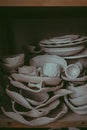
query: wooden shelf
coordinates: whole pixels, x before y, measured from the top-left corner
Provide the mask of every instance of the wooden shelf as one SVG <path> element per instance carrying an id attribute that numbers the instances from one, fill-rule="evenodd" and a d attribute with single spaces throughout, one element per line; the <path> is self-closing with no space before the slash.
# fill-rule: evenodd
<path id="1" fill-rule="evenodd" d="M 0 0 L 0 6 L 87 6 L 87 0 Z"/>
<path id="2" fill-rule="evenodd" d="M 32 127 L 34 126 L 29 126 L 22 124 L 7 117 L 3 115 L 0 115 L 0 127 L 3 128 L 1 127 L 6 128 L 58 128 L 73 127 L 87 127 L 87 115 L 82 116 L 80 115 L 75 114 L 71 112 L 69 112 L 69 113 L 64 116 L 64 117 L 59 120 L 52 123 L 46 125 L 36 126 Z"/>

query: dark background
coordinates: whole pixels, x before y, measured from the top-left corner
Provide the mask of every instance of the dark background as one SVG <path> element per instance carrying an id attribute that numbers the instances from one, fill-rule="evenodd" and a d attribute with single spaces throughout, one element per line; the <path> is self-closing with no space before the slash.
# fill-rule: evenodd
<path id="1" fill-rule="evenodd" d="M 25 45 L 30 44 L 30 45 L 32 44 L 37 46 L 40 40 L 56 36 L 71 34 L 87 35 L 87 7 L 0 7 L 0 56 L 5 55 L 9 55 L 18 53 L 22 52 L 24 44 Z"/>

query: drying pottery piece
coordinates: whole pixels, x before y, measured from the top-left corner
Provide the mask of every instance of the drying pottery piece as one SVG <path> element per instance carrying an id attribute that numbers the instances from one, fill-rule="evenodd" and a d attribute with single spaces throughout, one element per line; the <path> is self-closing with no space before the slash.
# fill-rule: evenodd
<path id="1" fill-rule="evenodd" d="M 55 91 L 63 87 L 63 82 L 62 82 L 56 86 L 54 87 L 49 87 L 41 86 L 41 88 L 37 89 L 29 88 L 29 83 L 28 85 L 28 86 L 27 86 L 22 83 L 17 81 L 11 80 L 10 83 L 11 84 L 15 87 L 16 87 L 20 89 L 21 89 L 32 92 L 36 93 L 41 92 L 48 92 Z"/>
<path id="2" fill-rule="evenodd" d="M 30 109 L 34 109 L 32 107 L 24 97 L 20 94 L 16 92 L 12 91 L 11 91 L 6 88 L 6 94 L 9 96 L 15 101 L 26 108 Z"/>
<path id="3" fill-rule="evenodd" d="M 72 93 L 73 92 L 65 89 L 58 89 L 60 90 L 56 92 L 58 93 L 54 93 L 54 95 L 50 98 L 47 100 L 48 101 L 36 107 L 36 109 L 41 108 L 39 107 L 43 108 L 45 106 L 50 104 L 61 97 L 62 96 L 67 95 Z"/>
<path id="4" fill-rule="evenodd" d="M 5 56 L 1 58 L 0 59 L 0 60 L 6 64 L 12 65 L 16 65 L 20 63 L 21 65 L 24 61 L 24 54 L 22 53 L 20 54 L 8 56 Z"/>
<path id="5" fill-rule="evenodd" d="M 29 117 L 33 117 L 34 118 L 43 116 L 47 115 L 50 111 L 56 108 L 60 103 L 61 102 L 57 99 L 58 100 L 54 100 L 52 103 L 48 104 L 47 105 L 40 108 L 40 106 L 38 109 L 34 108 L 35 109 L 25 112 L 21 112 L 16 110 L 14 104 L 15 106 L 15 102 L 13 100 L 12 104 L 12 108 L 14 112 L 18 112 L 18 113 Z"/>
<path id="6" fill-rule="evenodd" d="M 24 97 L 25 97 L 25 98 L 30 104 L 35 105 L 35 104 L 38 105 L 42 104 L 48 100 L 49 98 L 49 94 L 45 92 L 39 92 L 37 93 L 29 91 L 20 90 L 20 94 Z"/>
<path id="7" fill-rule="evenodd" d="M 67 91 L 67 89 L 60 89 L 55 91 L 54 90 L 54 95 L 59 95 L 63 96 L 68 94 L 72 94 L 73 92 L 70 90 Z"/>
<path id="8" fill-rule="evenodd" d="M 47 101 L 47 100 L 49 97 L 48 93 L 33 93 L 33 92 L 30 92 L 28 91 L 28 93 L 26 93 L 26 96 L 22 96 L 23 94 L 21 92 L 20 93 L 14 92 L 14 91 L 11 91 L 6 88 L 6 92 L 8 96 L 10 96 L 13 100 L 19 104 L 25 107 L 25 108 L 28 108 L 28 109 L 34 109 L 30 104 L 31 102 L 29 103 L 29 100 L 27 100 L 29 98 L 29 99 L 32 99 L 31 101 L 32 101 L 33 104 L 33 100 L 36 101 L 37 105 L 39 105 L 45 102 L 45 101 Z M 26 97 L 26 96 L 28 96 Z"/>
<path id="9" fill-rule="evenodd" d="M 18 73 L 21 74 L 29 75 L 33 76 L 37 76 L 38 75 L 37 72 L 36 67 L 32 66 L 21 66 L 23 67 L 18 67 Z"/>
<path id="10" fill-rule="evenodd" d="M 77 64 L 72 64 L 68 65 L 65 69 L 65 75 L 70 79 L 74 79 L 78 77 L 83 69 L 83 67 L 81 63 L 79 62 L 75 63 Z"/>
<path id="11" fill-rule="evenodd" d="M 61 66 L 56 63 L 45 63 L 43 66 L 43 75 L 45 76 L 52 77 L 56 77 L 60 76 L 61 68 Z"/>
<path id="12" fill-rule="evenodd" d="M 76 59 L 83 58 L 87 57 L 87 47 L 84 48 L 86 49 L 84 49 L 79 53 L 75 55 L 71 56 L 65 56 L 62 58 L 67 59 Z"/>
<path id="13" fill-rule="evenodd" d="M 4 57 L 1 59 L 0 66 L 2 69 L 3 70 L 5 71 L 3 72 L 12 73 L 16 73 L 16 70 L 20 65 L 21 67 L 24 63 L 24 54 L 23 53 L 18 55 L 8 57 Z"/>
<path id="14" fill-rule="evenodd" d="M 72 98 L 69 98 L 70 102 L 75 106 L 80 106 L 87 105 L 87 93 L 86 95 L 75 98 L 71 99 Z"/>
<path id="15" fill-rule="evenodd" d="M 16 74 L 14 73 L 10 76 L 15 80 L 21 82 L 29 83 L 28 82 L 34 83 L 38 83 L 43 82 L 47 85 L 54 85 L 54 86 L 58 85 L 61 81 L 61 80 L 63 80 L 58 77 L 54 78 L 48 77 L 43 77 L 35 76 L 31 76 L 20 74 Z"/>
<path id="16" fill-rule="evenodd" d="M 62 71 L 64 71 L 67 65 L 67 62 L 61 57 L 53 55 L 40 55 L 38 56 L 37 56 L 31 59 L 30 61 L 30 65 L 38 67 L 42 67 L 40 66 L 44 67 L 42 66 L 46 63 L 55 63 L 61 66 Z"/>
<path id="17" fill-rule="evenodd" d="M 31 101 L 30 99 L 30 92 L 24 93 L 26 92 L 23 93 L 22 91 L 22 95 L 25 97 L 26 97 L 26 100 L 33 105 L 37 105 L 39 106 L 33 108 L 36 109 L 43 108 L 45 106 L 50 104 L 62 96 L 69 94 L 70 94 L 73 92 L 65 89 L 58 89 L 60 90 L 56 92 L 58 93 L 53 93 L 56 95 L 54 95 L 47 100 L 42 102 L 36 101 L 38 100 L 34 97 L 33 96 Z M 31 95 L 36 95 L 37 99 L 39 97 L 39 98 L 43 98 L 42 97 L 40 93 L 35 94 L 33 93 L 31 93 Z M 45 94 L 42 95 L 44 96 L 47 94 L 43 95 Z M 25 96 L 27 95 L 27 97 Z M 40 100 L 41 100 L 42 99 L 40 99 Z M 39 95 L 39 96 L 38 96 L 38 95 Z"/>
<path id="18" fill-rule="evenodd" d="M 66 35 L 64 36 L 54 37 L 49 39 L 40 41 L 40 43 L 45 44 L 56 44 L 54 43 L 59 44 L 65 44 L 66 43 L 67 44 L 71 42 L 74 42 L 72 41 L 78 38 L 78 35 Z"/>
<path id="19" fill-rule="evenodd" d="M 44 117 L 37 118 L 30 121 L 29 121 L 25 119 L 24 118 L 22 115 L 15 112 L 6 112 L 2 106 L 1 109 L 5 115 L 19 122 L 27 125 L 36 126 L 47 124 L 55 121 L 59 119 L 65 115 L 67 113 L 68 109 L 65 104 L 63 104 L 61 109 L 58 111 L 56 113 L 55 118 L 54 116 L 52 117 L 47 116 L 46 118 L 46 116 Z"/>
<path id="20" fill-rule="evenodd" d="M 70 37 L 63 38 L 63 36 L 60 38 L 56 37 L 58 38 L 52 38 L 47 40 L 43 40 L 39 42 L 41 43 L 39 45 L 42 47 L 51 47 L 49 48 L 54 47 L 65 47 L 71 46 L 75 45 L 73 46 L 78 45 L 84 43 L 87 41 L 87 37 L 85 36 L 80 37 L 76 38 L 77 36 L 76 34 L 75 39 L 71 39 L 73 38 L 69 35 L 68 36 Z"/>
<path id="21" fill-rule="evenodd" d="M 72 86 L 68 86 L 67 89 L 71 91 L 73 91 L 72 95 L 71 93 L 70 96 L 72 98 L 77 98 L 83 96 L 85 96 L 87 93 L 87 84 L 85 84 L 83 85 L 74 87 L 72 84 Z"/>
<path id="22" fill-rule="evenodd" d="M 44 83 L 42 82 L 36 84 L 35 82 L 35 84 L 30 82 L 29 81 L 28 86 L 29 88 L 34 89 L 32 88 L 36 89 L 35 88 L 40 90 L 43 86 L 44 88 Z"/>
<path id="23" fill-rule="evenodd" d="M 74 78 L 76 79 L 71 79 L 67 77 L 66 77 L 64 73 L 63 72 L 61 76 L 63 80 L 73 82 L 83 82 L 87 80 L 87 76 L 86 75 L 82 77 Z"/>
<path id="24" fill-rule="evenodd" d="M 75 113 L 83 115 L 87 114 L 87 105 L 76 107 L 69 102 L 68 97 L 69 96 L 64 96 L 64 99 L 68 107 Z"/>
<path id="25" fill-rule="evenodd" d="M 64 47 L 56 48 L 58 47 L 54 48 L 44 48 L 43 46 L 42 50 L 48 54 L 54 55 L 65 56 L 63 57 L 67 56 L 74 55 L 80 52 L 84 49 L 84 45 L 80 45 L 78 46 L 68 47 Z"/>

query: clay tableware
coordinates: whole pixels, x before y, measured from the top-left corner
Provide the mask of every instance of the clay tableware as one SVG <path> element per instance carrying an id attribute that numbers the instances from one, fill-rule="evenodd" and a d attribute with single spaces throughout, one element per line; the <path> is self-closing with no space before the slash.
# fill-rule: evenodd
<path id="1" fill-rule="evenodd" d="M 84 45 L 78 45 L 80 46 L 66 47 L 62 47 L 58 48 L 58 47 L 53 48 L 49 48 L 43 47 L 42 48 L 43 51 L 48 54 L 62 56 L 63 57 L 67 56 L 74 55 L 81 52 L 84 48 Z"/>
<path id="2" fill-rule="evenodd" d="M 61 81 L 62 79 L 58 77 L 54 78 L 48 77 L 43 77 L 35 76 L 31 76 L 20 74 L 16 74 L 14 73 L 10 76 L 17 81 L 22 82 L 28 83 L 29 82 L 34 83 L 38 83 L 43 82 L 47 85 L 58 85 Z"/>
<path id="3" fill-rule="evenodd" d="M 64 96 L 64 98 L 65 102 L 70 109 L 75 113 L 83 115 L 87 114 L 87 105 L 81 106 L 78 107 L 71 104 L 68 98 L 68 96 Z"/>
<path id="4" fill-rule="evenodd" d="M 29 64 L 36 67 L 44 67 L 42 66 L 46 63 L 55 63 L 61 66 L 61 71 L 64 71 L 67 65 L 66 59 L 65 61 L 64 58 L 54 55 L 48 55 L 44 54 L 46 55 L 39 55 L 35 57 L 34 57 L 31 59 L 30 60 Z"/>
<path id="5" fill-rule="evenodd" d="M 72 95 L 71 93 L 70 96 L 72 98 L 77 98 L 83 96 L 85 96 L 87 93 L 87 84 L 83 84 L 85 85 L 77 86 L 76 87 L 72 85 L 71 86 L 69 85 L 68 84 L 67 89 L 73 91 Z"/>
<path id="6" fill-rule="evenodd" d="M 87 93 L 86 95 L 75 98 L 71 99 L 73 98 L 69 98 L 70 102 L 75 106 L 80 106 L 87 105 Z"/>

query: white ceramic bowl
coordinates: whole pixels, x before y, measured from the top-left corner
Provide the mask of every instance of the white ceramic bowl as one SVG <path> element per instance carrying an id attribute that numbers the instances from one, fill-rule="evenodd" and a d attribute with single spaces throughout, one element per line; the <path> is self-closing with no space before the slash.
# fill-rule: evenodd
<path id="1" fill-rule="evenodd" d="M 85 96 L 76 97 L 78 98 L 72 98 L 74 99 L 69 98 L 70 102 L 75 106 L 79 106 L 78 107 L 80 106 L 87 105 L 87 95 L 83 95 Z"/>
<path id="2" fill-rule="evenodd" d="M 70 95 L 71 98 L 77 98 L 81 96 L 85 96 L 87 93 L 87 84 L 79 86 L 73 87 L 75 86 L 69 86 L 66 88 L 74 92 L 71 94 Z"/>
<path id="3" fill-rule="evenodd" d="M 74 113 L 78 114 L 83 115 L 87 114 L 87 105 L 77 107 L 71 104 L 68 98 L 68 96 L 64 96 L 64 100 L 67 105 Z"/>
<path id="4" fill-rule="evenodd" d="M 68 56 L 73 55 L 78 53 L 84 49 L 84 45 L 78 45 L 80 46 L 68 47 L 62 47 L 56 48 L 58 47 L 54 48 L 48 48 L 42 47 L 43 51 L 47 53 L 48 54 L 56 55 L 61 56 Z"/>

